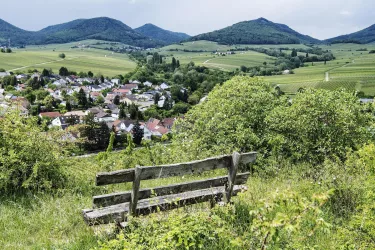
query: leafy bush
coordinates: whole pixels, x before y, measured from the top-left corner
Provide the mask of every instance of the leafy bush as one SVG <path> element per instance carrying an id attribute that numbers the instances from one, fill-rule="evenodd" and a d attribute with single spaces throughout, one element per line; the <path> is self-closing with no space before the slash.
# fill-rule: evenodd
<path id="1" fill-rule="evenodd" d="M 269 129 L 271 133 L 270 143 L 273 148 L 274 154 L 300 161 L 319 163 L 324 162 L 325 158 L 336 156 L 343 160 L 346 158 L 346 153 L 348 149 L 354 149 L 366 142 L 371 137 L 369 131 L 371 116 L 363 111 L 363 109 L 355 95 L 344 91 L 332 91 L 308 89 L 296 95 L 291 102 L 287 102 L 271 111 L 266 120 L 266 125 Z"/>
<path id="2" fill-rule="evenodd" d="M 5 190 L 8 192 L 18 191 L 27 189 L 32 190 L 40 190 L 61 187 L 64 182 L 64 176 L 61 170 L 64 161 L 62 158 L 62 150 L 61 146 L 53 133 L 45 133 L 42 129 L 43 126 L 38 126 L 37 122 L 37 118 L 22 118 L 18 112 L 8 113 L 3 119 L 0 119 L 0 190 Z"/>

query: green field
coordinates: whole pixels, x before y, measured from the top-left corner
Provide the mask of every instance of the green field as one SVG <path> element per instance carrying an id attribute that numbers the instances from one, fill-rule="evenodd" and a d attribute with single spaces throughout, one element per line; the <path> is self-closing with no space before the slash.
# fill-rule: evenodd
<path id="1" fill-rule="evenodd" d="M 87 48 L 70 48 L 74 46 L 80 46 L 83 44 L 93 44 L 98 41 L 93 40 L 89 40 L 76 43 L 61 44 L 57 45 L 56 44 L 44 46 L 29 46 L 24 49 L 14 49 L 13 53 L 8 54 L 4 53 L 0 53 L 0 67 L 8 71 L 19 72 L 26 72 L 30 69 L 34 69 L 43 70 L 44 68 L 51 69 L 56 73 L 63 66 L 68 68 L 70 70 L 78 72 L 82 71 L 83 72 L 91 71 L 95 74 L 102 74 L 111 77 L 120 74 L 124 74 L 132 70 L 136 67 L 136 63 L 129 59 L 129 58 L 126 54 L 112 53 L 112 52 L 99 49 Z M 66 57 L 63 61 L 58 55 L 65 52 Z"/>
<path id="2" fill-rule="evenodd" d="M 193 62 L 199 65 L 203 65 L 210 68 L 214 68 L 228 71 L 232 71 L 238 69 L 243 65 L 248 67 L 259 66 L 266 62 L 271 65 L 275 59 L 277 59 L 264 54 L 252 51 L 236 51 L 236 54 L 223 56 L 216 55 L 212 52 L 218 51 L 219 52 L 226 52 L 232 49 L 235 50 L 246 47 L 259 48 L 270 48 L 274 49 L 285 48 L 308 48 L 304 45 L 231 45 L 233 46 L 225 45 L 221 45 L 217 43 L 208 41 L 198 41 L 194 42 L 189 42 L 167 46 L 156 50 L 155 51 L 167 57 L 167 61 L 170 61 L 173 56 L 183 64 Z M 184 50 L 191 51 L 186 53 Z M 179 51 L 172 51 L 177 49 Z"/>

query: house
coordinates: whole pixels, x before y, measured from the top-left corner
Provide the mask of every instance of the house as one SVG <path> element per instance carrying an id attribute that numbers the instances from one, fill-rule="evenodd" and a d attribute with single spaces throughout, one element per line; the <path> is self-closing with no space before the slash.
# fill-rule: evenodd
<path id="1" fill-rule="evenodd" d="M 153 84 L 151 82 L 147 81 L 146 82 L 142 84 L 147 87 L 152 87 Z"/>
<path id="2" fill-rule="evenodd" d="M 113 89 L 112 91 L 114 94 L 119 96 L 122 97 L 126 96 L 126 95 L 131 93 L 130 89 Z"/>
<path id="3" fill-rule="evenodd" d="M 142 82 L 140 82 L 137 80 L 130 80 L 129 83 L 132 84 L 137 84 L 137 85 L 141 83 Z"/>
<path id="4" fill-rule="evenodd" d="M 104 111 L 100 108 L 98 107 L 94 107 L 92 108 L 88 108 L 90 109 L 86 110 L 85 114 L 88 115 L 90 113 L 94 114 L 95 115 L 101 112 L 102 112 Z"/>
<path id="5" fill-rule="evenodd" d="M 96 114 L 95 115 L 95 120 L 99 122 L 113 122 L 115 120 L 112 116 L 112 115 L 106 112 L 102 111 Z"/>
<path id="6" fill-rule="evenodd" d="M 67 81 L 63 79 L 59 79 L 61 80 L 57 80 L 52 83 L 54 85 L 58 87 L 66 87 L 67 85 Z"/>
<path id="7" fill-rule="evenodd" d="M 170 86 L 165 83 L 163 83 L 158 87 L 162 90 L 165 90 L 170 88 Z"/>
<path id="8" fill-rule="evenodd" d="M 63 116 L 58 112 L 43 112 L 39 114 L 40 119 L 41 118 L 45 118 L 45 117 L 53 119 L 57 118 L 61 116 Z"/>
<path id="9" fill-rule="evenodd" d="M 122 86 L 121 85 L 121 89 L 122 89 L 135 90 L 133 89 L 137 90 L 138 88 L 138 84 L 126 84 Z"/>
<path id="10" fill-rule="evenodd" d="M 56 127 L 60 127 L 60 129 L 64 130 L 68 127 L 73 125 L 81 123 L 80 122 L 80 117 L 78 116 L 71 115 L 69 116 L 62 116 L 58 117 L 53 120 L 52 121 L 52 125 L 50 126 Z"/>
<path id="11" fill-rule="evenodd" d="M 153 136 L 161 137 L 165 134 L 169 133 L 170 131 L 171 130 L 167 128 L 162 124 L 160 120 L 152 118 L 151 117 L 149 121 L 145 123 L 145 127 L 150 131 Z"/>
<path id="12" fill-rule="evenodd" d="M 78 116 L 81 122 L 83 120 L 86 115 L 85 112 L 81 111 L 70 111 L 72 112 L 68 112 L 63 115 L 66 116 Z"/>
<path id="13" fill-rule="evenodd" d="M 113 79 L 110 81 L 114 84 L 115 84 L 119 85 L 120 83 L 120 79 Z"/>
<path id="14" fill-rule="evenodd" d="M 29 77 L 25 74 L 19 74 L 21 75 L 17 75 L 16 77 L 18 81 L 25 80 Z"/>
<path id="15" fill-rule="evenodd" d="M 9 76 L 11 74 L 7 72 L 0 72 L 0 76 L 1 78 L 7 76 Z"/>
<path id="16" fill-rule="evenodd" d="M 114 121 L 113 125 L 116 132 L 116 133 L 120 134 L 125 133 L 129 133 L 133 130 L 135 122 L 136 121 L 128 120 L 118 120 Z"/>
<path id="17" fill-rule="evenodd" d="M 102 91 L 102 88 L 100 86 L 96 85 L 89 85 L 88 87 L 89 91 L 94 92 L 98 92 Z"/>

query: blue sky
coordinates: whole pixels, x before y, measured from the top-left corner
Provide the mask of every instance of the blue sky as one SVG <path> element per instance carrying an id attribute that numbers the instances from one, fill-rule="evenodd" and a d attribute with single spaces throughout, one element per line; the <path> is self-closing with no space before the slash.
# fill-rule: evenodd
<path id="1" fill-rule="evenodd" d="M 105 16 L 117 19 L 134 28 L 150 22 L 165 29 L 183 32 L 194 35 L 219 29 L 241 21 L 264 17 L 274 22 L 283 23 L 301 33 L 321 39 L 354 32 L 367 27 L 375 23 L 375 0 L 246 0 L 11 0 L 0 0 L 1 8 L 9 11 L 2 11 L 0 18 L 26 30 L 39 30 L 47 26 L 70 21 L 75 19 Z"/>

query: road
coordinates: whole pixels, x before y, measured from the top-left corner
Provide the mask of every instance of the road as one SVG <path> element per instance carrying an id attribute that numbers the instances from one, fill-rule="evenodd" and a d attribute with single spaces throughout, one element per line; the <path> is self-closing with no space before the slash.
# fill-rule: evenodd
<path id="1" fill-rule="evenodd" d="M 331 81 L 330 80 L 329 74 L 331 70 L 332 71 L 336 69 L 346 67 L 347 65 L 355 63 L 355 60 L 352 60 L 352 62 L 344 64 L 344 65 L 337 67 L 331 69 L 326 72 L 325 73 L 325 81 L 327 82 Z"/>

